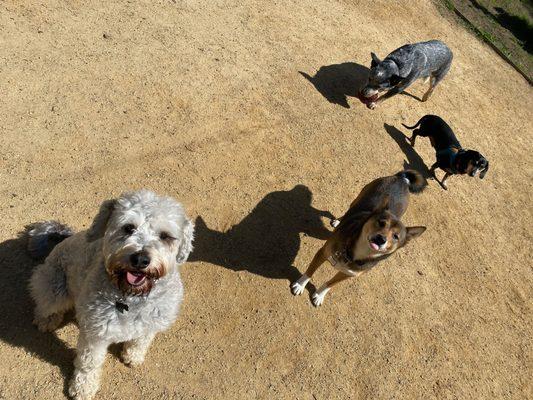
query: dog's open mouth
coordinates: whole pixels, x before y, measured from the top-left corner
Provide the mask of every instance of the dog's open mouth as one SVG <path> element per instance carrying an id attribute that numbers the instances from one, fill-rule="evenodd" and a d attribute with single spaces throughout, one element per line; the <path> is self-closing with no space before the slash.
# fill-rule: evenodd
<path id="1" fill-rule="evenodd" d="M 386 244 L 386 239 L 381 235 L 377 235 L 373 236 L 368 239 L 370 247 L 375 251 L 385 251 L 385 248 L 381 248 Z"/>
<path id="2" fill-rule="evenodd" d="M 145 273 L 138 271 L 132 272 L 134 271 L 127 271 L 125 275 L 125 278 L 128 283 L 132 286 L 139 286 L 143 285 L 147 278 L 147 276 Z"/>

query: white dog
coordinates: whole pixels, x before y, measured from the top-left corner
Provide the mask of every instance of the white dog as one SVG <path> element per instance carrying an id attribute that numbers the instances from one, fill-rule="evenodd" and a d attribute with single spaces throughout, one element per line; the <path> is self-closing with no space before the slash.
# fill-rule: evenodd
<path id="1" fill-rule="evenodd" d="M 53 247 L 45 262 L 37 267 L 30 280 L 30 290 L 36 305 L 34 322 L 41 331 L 52 331 L 59 326 L 66 311 L 74 307 L 80 331 L 78 341 L 74 375 L 69 386 L 69 393 L 74 399 L 91 399 L 99 388 L 100 372 L 109 344 L 123 342 L 122 360 L 128 365 L 137 365 L 142 363 L 148 348 L 156 333 L 166 330 L 176 319 L 183 292 L 178 266 L 185 262 L 192 248 L 194 226 L 185 214 L 183 207 L 171 198 L 158 196 L 150 191 L 143 190 L 123 195 L 119 199 L 104 201 L 89 230 L 74 234 L 68 228 L 56 222 L 46 222 L 33 225 L 28 233 L 29 237 L 28 248 L 34 257 L 43 256 Z"/>

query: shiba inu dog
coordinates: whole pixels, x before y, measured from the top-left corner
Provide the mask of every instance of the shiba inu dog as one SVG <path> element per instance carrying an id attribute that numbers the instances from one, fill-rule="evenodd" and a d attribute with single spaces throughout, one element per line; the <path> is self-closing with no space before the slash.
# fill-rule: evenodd
<path id="1" fill-rule="evenodd" d="M 405 227 L 400 219 L 407 209 L 409 198 L 409 193 L 419 193 L 426 187 L 426 182 L 418 172 L 411 170 L 406 170 L 391 176 L 379 178 L 366 185 L 342 218 L 333 220 L 331 224 L 335 229 L 330 237 L 316 254 L 305 272 L 298 280 L 291 284 L 291 290 L 294 295 L 300 295 L 316 270 L 326 261 L 330 262 L 332 266 L 338 270 L 337 274 L 317 290 L 312 296 L 312 302 L 314 306 L 319 306 L 323 303 L 325 295 L 334 285 L 348 278 L 358 276 L 372 268 L 380 261 L 388 257 L 411 240 L 419 236 L 427 229 L 423 226 Z"/>

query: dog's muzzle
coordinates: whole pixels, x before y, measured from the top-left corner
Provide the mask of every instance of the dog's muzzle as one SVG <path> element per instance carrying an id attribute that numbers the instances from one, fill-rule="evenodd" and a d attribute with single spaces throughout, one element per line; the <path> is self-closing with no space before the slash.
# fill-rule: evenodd
<path id="1" fill-rule="evenodd" d="M 141 250 L 127 255 L 127 248 L 123 251 L 119 252 L 111 257 L 106 267 L 111 279 L 123 293 L 127 294 L 136 295 L 146 294 L 150 292 L 155 282 L 165 274 L 166 270 L 164 263 L 152 252 Z"/>
<path id="2" fill-rule="evenodd" d="M 368 87 L 363 88 L 361 92 L 361 94 L 365 97 L 371 97 L 379 93 L 379 90 L 375 88 L 370 87 L 366 86 Z"/>
<path id="3" fill-rule="evenodd" d="M 130 263 L 133 268 L 139 269 L 141 270 L 146 268 L 150 265 L 151 259 L 150 255 L 147 252 L 143 251 L 138 251 L 140 252 L 133 253 L 130 257 Z"/>
<path id="4" fill-rule="evenodd" d="M 138 287 L 144 284 L 148 277 L 144 270 L 150 265 L 151 261 L 149 254 L 143 251 L 138 252 L 134 253 L 130 256 L 130 264 L 133 270 L 127 270 L 125 274 L 125 278 L 128 284 L 134 287 Z"/>
<path id="5" fill-rule="evenodd" d="M 381 234 L 377 234 L 370 238 L 369 243 L 370 246 L 373 250 L 378 251 L 382 251 L 386 250 L 387 238 Z"/>

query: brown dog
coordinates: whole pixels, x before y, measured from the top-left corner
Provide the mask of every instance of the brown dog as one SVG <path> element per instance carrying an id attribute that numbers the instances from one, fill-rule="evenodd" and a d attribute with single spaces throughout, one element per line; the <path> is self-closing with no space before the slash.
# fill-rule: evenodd
<path id="1" fill-rule="evenodd" d="M 291 290 L 294 295 L 301 294 L 317 269 L 327 260 L 339 271 L 335 276 L 319 288 L 312 296 L 312 302 L 315 307 L 321 305 L 327 292 L 336 284 L 348 278 L 358 276 L 372 268 L 380 261 L 386 258 L 403 246 L 409 241 L 419 236 L 427 229 L 423 226 L 405 227 L 400 219 L 407 209 L 409 198 L 409 193 L 421 192 L 425 187 L 425 181 L 418 172 L 411 170 L 405 170 L 391 176 L 379 178 L 366 185 L 345 214 L 340 220 L 333 220 L 332 225 L 335 229 L 330 237 L 316 254 L 305 273 L 296 281 L 291 284 Z"/>

